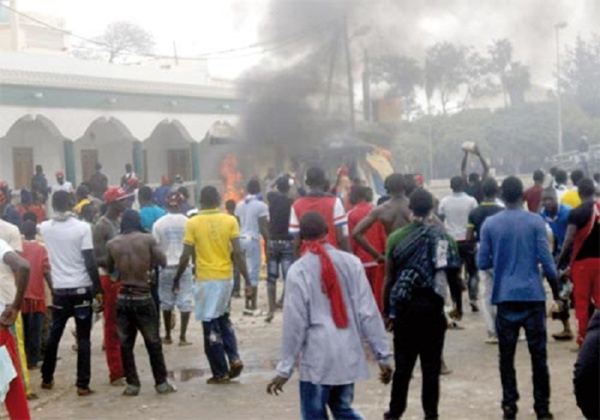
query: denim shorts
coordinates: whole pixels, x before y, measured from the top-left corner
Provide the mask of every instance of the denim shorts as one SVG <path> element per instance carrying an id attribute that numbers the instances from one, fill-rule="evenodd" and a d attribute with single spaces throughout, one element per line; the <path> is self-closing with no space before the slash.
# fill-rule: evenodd
<path id="1" fill-rule="evenodd" d="M 191 267 L 188 267 L 184 272 L 180 279 L 179 286 L 179 292 L 175 295 L 172 290 L 174 277 L 177 271 L 177 267 L 164 267 L 159 274 L 159 292 L 160 306 L 162 310 L 171 310 L 176 306 L 180 312 L 192 312 L 194 305 L 194 301 L 192 288 L 193 282 Z"/>

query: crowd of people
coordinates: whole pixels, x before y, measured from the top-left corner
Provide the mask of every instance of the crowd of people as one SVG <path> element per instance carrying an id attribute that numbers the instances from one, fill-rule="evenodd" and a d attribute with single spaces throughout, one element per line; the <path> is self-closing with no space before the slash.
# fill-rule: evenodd
<path id="1" fill-rule="evenodd" d="M 256 177 L 249 180 L 243 200 L 222 202 L 217 188 L 207 185 L 199 192 L 199 209 L 189 203 L 190 195 L 178 176 L 172 183 L 164 177 L 156 190 L 141 184 L 129 163 L 119 184 L 111 187 L 99 164 L 91 178 L 74 189 L 61 170 L 56 173 L 56 184 L 50 186 L 39 164 L 29 190 L 21 189 L 19 204 L 13 205 L 9 186 L 0 182 L 0 364 L 9 374 L 0 381 L 6 387 L 5 403 L 11 418 L 30 418 L 26 398 L 36 398 L 31 391 L 29 371 L 41 368 L 41 389 L 52 390 L 59 345 L 69 318 L 75 319 L 76 393 L 83 397 L 91 394 L 90 331 L 100 314 L 103 319 L 103 343 L 110 385 L 124 386 L 123 396 L 137 396 L 141 389 L 134 356 L 135 338 L 140 331 L 148 353 L 156 392 L 163 395 L 177 391 L 168 380 L 163 345 L 172 345 L 176 307 L 180 313 L 179 346 L 191 345 L 186 334 L 192 312 L 203 328 L 204 349 L 212 375 L 206 383 L 223 385 L 240 376 L 244 368 L 230 316 L 230 299 L 245 296 L 244 315 L 261 316 L 269 323 L 283 307 L 281 360 L 266 392 L 278 395 L 299 361 L 300 409 L 304 419 L 327 418 L 327 408 L 335 418 L 363 418 L 352 406 L 355 382 L 369 376 L 363 340 L 367 342 L 380 368 L 380 381 L 392 384 L 390 404 L 383 418 L 400 419 L 406 410 L 408 390 L 417 357 L 423 373 L 422 403 L 426 419 L 439 418 L 440 374 L 450 373 L 442 355 L 447 328 L 461 329 L 464 289 L 472 312 L 481 312 L 488 332 L 485 342 L 498 346 L 503 418 L 516 419 L 518 396 L 514 358 L 520 331 L 524 329 L 532 363 L 535 413 L 538 419 L 550 419 L 550 382 L 546 345 L 546 279 L 554 301 L 550 315 L 562 323 L 563 331 L 552 336 L 557 340 L 576 340 L 579 357 L 574 371 L 577 402 L 586 418 L 598 418 L 600 271 L 600 209 L 595 181 L 578 169 L 570 174 L 572 186 L 567 188 L 567 172 L 552 168 L 549 183 L 540 169 L 533 174 L 534 185 L 525 191 L 521 179 L 507 176 L 499 187 L 477 148 L 465 152 L 461 175 L 450 179 L 451 194 L 438 201 L 422 184 L 422 178 L 394 173 L 385 180 L 386 194 L 374 205 L 374 192 L 359 179 L 343 183 L 349 188 L 332 190 L 323 168 L 309 167 L 301 184 L 285 172 L 262 183 Z M 259 277 L 265 261 L 268 313 L 259 310 Z M 484 173 L 465 173 L 469 152 L 479 156 Z M 568 312 L 575 309 L 576 329 L 572 329 Z M 283 278 L 284 289 L 278 297 L 277 280 Z M 393 332 L 393 351 L 385 331 Z"/>

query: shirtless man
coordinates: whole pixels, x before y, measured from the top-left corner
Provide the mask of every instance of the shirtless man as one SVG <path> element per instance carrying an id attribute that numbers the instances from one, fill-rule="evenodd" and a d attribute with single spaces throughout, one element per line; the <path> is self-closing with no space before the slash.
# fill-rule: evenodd
<path id="1" fill-rule="evenodd" d="M 121 352 L 127 385 L 123 395 L 128 396 L 138 396 L 141 386 L 135 365 L 134 350 L 135 341 L 138 331 L 142 334 L 149 357 L 155 381 L 156 392 L 160 394 L 175 392 L 176 388 L 167 381 L 167 371 L 163 354 L 161 341 L 158 330 L 158 314 L 150 292 L 149 276 L 155 265 L 166 267 L 166 257 L 151 234 L 143 233 L 139 214 L 133 210 L 126 210 L 121 220 L 121 233 L 107 243 L 107 268 L 113 277 L 118 276 L 121 286 L 117 300 L 117 327 L 121 345 Z"/>
<path id="2" fill-rule="evenodd" d="M 357 244 L 372 256 L 379 263 L 385 263 L 385 256 L 369 243 L 364 236 L 371 226 L 378 222 L 382 224 L 387 236 L 398 229 L 403 227 L 410 223 L 411 212 L 409 208 L 409 201 L 405 194 L 406 188 L 406 181 L 404 176 L 395 172 L 386 179 L 386 187 L 390 195 L 390 199 L 374 209 L 363 219 L 357 224 L 352 233 L 353 238 Z"/>
<path id="3" fill-rule="evenodd" d="M 104 344 L 111 385 L 115 386 L 124 385 L 124 377 L 119 337 L 117 332 L 116 305 L 120 284 L 111 280 L 107 266 L 107 255 L 106 243 L 119 234 L 119 217 L 126 207 L 127 192 L 119 187 L 109 187 L 102 196 L 107 204 L 106 211 L 93 228 L 93 235 L 94 253 L 98 267 L 102 288 L 104 292 L 104 307 L 103 311 L 104 321 Z"/>

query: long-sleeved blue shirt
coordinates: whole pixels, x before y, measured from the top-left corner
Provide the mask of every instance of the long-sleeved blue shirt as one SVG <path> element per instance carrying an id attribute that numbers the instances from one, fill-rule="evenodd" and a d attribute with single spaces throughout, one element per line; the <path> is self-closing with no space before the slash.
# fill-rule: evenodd
<path id="1" fill-rule="evenodd" d="M 383 322 L 360 260 L 351 254 L 336 250 L 331 246 L 325 245 L 337 271 L 350 325 L 346 328 L 337 328 L 332 317 L 329 298 L 322 290 L 320 261 L 316 255 L 308 253 L 293 264 L 287 273 L 282 332 L 281 362 L 277 366 L 278 375 L 287 378 L 291 376 L 296 359 L 300 356 L 300 380 L 322 385 L 346 385 L 368 377 L 367 361 L 362 342 L 363 338 L 368 342 L 377 361 L 383 364 L 390 364 L 392 357 Z"/>
<path id="2" fill-rule="evenodd" d="M 477 261 L 478 265 L 481 270 L 493 269 L 494 277 L 492 295 L 492 304 L 498 304 L 504 302 L 537 301 L 545 301 L 545 292 L 537 263 L 541 263 L 545 275 L 550 279 L 557 279 L 557 270 L 548 245 L 545 224 L 542 218 L 536 214 L 521 210 L 506 210 L 487 219 L 484 223 L 481 230 L 480 246 Z"/>

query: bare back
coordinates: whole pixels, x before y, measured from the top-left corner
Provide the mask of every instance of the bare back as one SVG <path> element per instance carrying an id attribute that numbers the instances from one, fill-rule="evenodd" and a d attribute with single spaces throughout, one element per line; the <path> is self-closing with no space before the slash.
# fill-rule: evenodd
<path id="1" fill-rule="evenodd" d="M 107 247 L 109 259 L 109 268 L 119 271 L 122 288 L 130 288 L 136 292 L 140 292 L 149 291 L 149 271 L 156 265 L 165 266 L 166 260 L 164 253 L 160 250 L 156 241 L 152 235 L 140 232 L 128 233 L 130 234 L 119 235 L 108 242 Z"/>
<path id="2" fill-rule="evenodd" d="M 392 232 L 409 224 L 411 220 L 411 212 L 409 208 L 409 201 L 407 197 L 402 196 L 400 197 L 394 197 L 377 207 L 372 212 L 372 216 L 383 225 L 387 235 L 391 234 Z"/>

